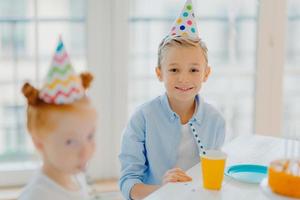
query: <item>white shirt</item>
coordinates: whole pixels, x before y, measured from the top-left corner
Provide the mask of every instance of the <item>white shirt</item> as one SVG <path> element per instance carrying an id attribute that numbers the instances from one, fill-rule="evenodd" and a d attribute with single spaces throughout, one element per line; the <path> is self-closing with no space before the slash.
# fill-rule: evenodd
<path id="1" fill-rule="evenodd" d="M 83 175 L 79 175 L 75 177 L 81 187 L 79 191 L 70 191 L 64 188 L 55 182 L 46 175 L 41 171 L 36 174 L 36 175 L 30 182 L 23 190 L 18 200 L 42 200 L 40 199 L 47 200 L 85 200 L 89 199 L 88 191 L 86 182 Z"/>
<path id="2" fill-rule="evenodd" d="M 194 166 L 195 164 L 199 163 L 200 159 L 198 146 L 196 141 L 195 140 L 191 130 L 190 129 L 189 124 L 184 124 L 186 125 L 182 125 L 181 132 L 182 136 L 181 137 L 180 143 L 177 154 L 177 159 L 176 166 L 174 167 L 178 167 L 186 171 L 187 170 Z"/>

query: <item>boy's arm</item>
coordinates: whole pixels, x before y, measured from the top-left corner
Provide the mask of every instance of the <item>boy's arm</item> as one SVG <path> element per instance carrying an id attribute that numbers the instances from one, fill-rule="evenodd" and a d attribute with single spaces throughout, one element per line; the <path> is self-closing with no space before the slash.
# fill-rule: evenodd
<path id="1" fill-rule="evenodd" d="M 162 182 L 163 185 L 169 182 L 187 182 L 192 180 L 192 178 L 187 175 L 182 169 L 178 168 L 174 168 L 169 170 L 164 174 Z M 135 184 L 132 188 L 130 192 L 131 198 L 135 200 L 138 199 L 142 199 L 149 195 L 151 193 L 160 188 L 160 185 L 153 185 L 139 184 Z"/>
<path id="2" fill-rule="evenodd" d="M 135 184 L 132 188 L 130 194 L 131 198 L 135 200 L 138 200 L 143 199 L 150 194 L 156 190 L 160 188 L 160 185 L 149 185 L 141 183 L 137 184 Z"/>
<path id="3" fill-rule="evenodd" d="M 130 194 L 133 187 L 138 184 L 143 184 L 144 176 L 148 167 L 147 162 L 145 144 L 145 120 L 141 110 L 135 112 L 124 131 L 122 140 L 121 151 L 119 157 L 121 164 L 121 174 L 119 184 L 121 191 L 127 200 L 132 198 Z"/>

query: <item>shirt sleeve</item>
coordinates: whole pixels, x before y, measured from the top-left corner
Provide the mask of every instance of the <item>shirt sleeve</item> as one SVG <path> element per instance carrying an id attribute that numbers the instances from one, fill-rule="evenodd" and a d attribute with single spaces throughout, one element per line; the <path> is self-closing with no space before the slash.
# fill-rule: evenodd
<path id="1" fill-rule="evenodd" d="M 121 148 L 121 152 L 119 157 L 121 164 L 121 174 L 119 182 L 120 189 L 126 199 L 131 199 L 130 192 L 133 186 L 138 183 L 142 183 L 145 172 L 148 168 L 146 155 L 145 142 L 145 120 L 143 115 L 141 111 L 137 111 L 132 117 L 129 122 L 123 133 Z"/>

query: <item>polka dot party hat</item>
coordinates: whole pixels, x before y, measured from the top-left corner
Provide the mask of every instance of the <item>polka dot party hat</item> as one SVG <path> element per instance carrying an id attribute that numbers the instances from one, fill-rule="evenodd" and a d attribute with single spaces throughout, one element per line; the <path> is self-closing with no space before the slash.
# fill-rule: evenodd
<path id="1" fill-rule="evenodd" d="M 57 47 L 52 60 L 52 63 L 46 77 L 45 82 L 42 88 L 39 93 L 39 97 L 46 103 L 61 104 L 69 104 L 83 97 L 84 95 L 84 90 L 81 81 L 80 77 L 76 74 L 70 62 L 69 56 L 65 49 L 64 45 L 61 38 L 60 36 Z"/>
<path id="2" fill-rule="evenodd" d="M 169 36 L 185 36 L 193 39 L 197 39 L 199 38 L 197 26 L 193 9 L 192 1 L 191 0 L 187 0 L 181 13 L 173 25 L 171 30 L 169 34 Z"/>

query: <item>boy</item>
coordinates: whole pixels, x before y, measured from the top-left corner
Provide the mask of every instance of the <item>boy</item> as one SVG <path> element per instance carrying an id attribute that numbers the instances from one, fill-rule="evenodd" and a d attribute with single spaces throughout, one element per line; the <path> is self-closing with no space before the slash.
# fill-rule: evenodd
<path id="1" fill-rule="evenodd" d="M 207 52 L 207 48 L 199 37 L 196 26 L 191 1 L 187 0 L 184 8 L 168 36 L 164 38 L 159 47 L 158 58 L 158 67 L 156 67 L 156 74 L 159 80 L 164 83 L 166 93 L 143 105 L 138 108 L 131 118 L 124 132 L 120 156 L 121 168 L 120 188 L 126 199 L 142 199 L 160 187 L 160 186 L 169 182 L 180 182 L 191 181 L 191 178 L 184 171 L 190 168 L 199 162 L 199 155 L 205 154 L 205 149 L 218 149 L 223 145 L 225 134 L 225 121 L 218 111 L 204 101 L 198 94 L 203 83 L 207 80 L 211 70 L 208 65 Z"/>

